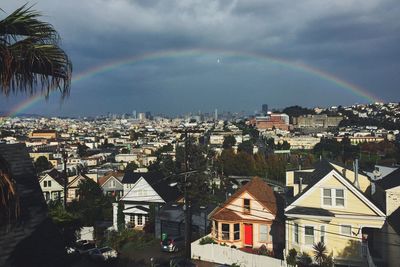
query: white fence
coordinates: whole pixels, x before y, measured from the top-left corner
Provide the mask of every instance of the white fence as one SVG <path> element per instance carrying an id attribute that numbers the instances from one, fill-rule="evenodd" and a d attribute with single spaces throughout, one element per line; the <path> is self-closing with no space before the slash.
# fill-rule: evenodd
<path id="1" fill-rule="evenodd" d="M 226 246 L 222 246 L 218 244 L 212 244 L 200 245 L 198 239 L 191 244 L 192 259 L 197 259 L 215 263 L 232 265 L 230 264 L 237 264 L 243 267 L 287 267 L 286 263 L 282 260 L 266 256 L 253 254 L 244 252 L 237 249 L 231 248 Z"/>

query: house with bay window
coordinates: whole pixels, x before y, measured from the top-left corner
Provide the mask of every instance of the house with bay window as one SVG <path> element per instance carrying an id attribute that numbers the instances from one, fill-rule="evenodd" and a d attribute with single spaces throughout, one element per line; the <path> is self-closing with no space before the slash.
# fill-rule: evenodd
<path id="1" fill-rule="evenodd" d="M 212 237 L 216 242 L 239 248 L 258 248 L 264 245 L 271 251 L 275 251 L 277 248 L 281 248 L 284 238 L 283 230 L 284 226 L 283 222 L 278 219 L 278 210 L 277 197 L 271 187 L 265 181 L 258 177 L 255 177 L 239 189 L 224 203 L 210 213 L 209 218 L 212 223 Z"/>
<path id="2" fill-rule="evenodd" d="M 286 250 L 295 249 L 298 253 L 303 252 L 313 255 L 313 244 L 320 242 L 325 244 L 328 254 L 332 256 L 336 265 L 353 266 L 367 266 L 368 240 L 372 240 L 374 230 L 381 228 L 385 222 L 385 214 L 370 200 L 370 186 L 368 178 L 355 168 L 351 170 L 327 161 L 320 161 L 313 170 L 287 172 L 287 182 L 292 186 L 293 198 L 285 208 L 286 224 Z"/>
<path id="3" fill-rule="evenodd" d="M 126 171 L 122 179 L 123 189 L 123 196 L 119 201 L 123 203 L 123 211 L 126 226 L 136 229 L 141 230 L 149 219 L 150 209 L 152 208 L 157 209 L 166 203 L 171 202 L 176 202 L 182 198 L 182 194 L 175 186 L 171 186 L 169 180 L 166 180 L 162 173 L 156 172 L 138 173 L 130 171 Z M 117 227 L 117 205 L 113 205 L 114 213 L 114 227 Z"/>

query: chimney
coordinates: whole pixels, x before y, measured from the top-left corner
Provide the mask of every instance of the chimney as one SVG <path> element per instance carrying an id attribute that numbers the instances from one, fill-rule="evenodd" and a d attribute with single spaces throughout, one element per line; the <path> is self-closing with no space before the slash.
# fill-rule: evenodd
<path id="1" fill-rule="evenodd" d="M 360 187 L 358 177 L 358 159 L 356 158 L 353 164 L 354 170 L 354 186 L 358 188 L 359 189 Z"/>
<path id="2" fill-rule="evenodd" d="M 301 177 L 299 177 L 299 195 L 302 191 L 303 178 Z"/>
<path id="3" fill-rule="evenodd" d="M 342 174 L 345 179 L 346 177 L 346 168 L 343 168 L 342 170 Z"/>

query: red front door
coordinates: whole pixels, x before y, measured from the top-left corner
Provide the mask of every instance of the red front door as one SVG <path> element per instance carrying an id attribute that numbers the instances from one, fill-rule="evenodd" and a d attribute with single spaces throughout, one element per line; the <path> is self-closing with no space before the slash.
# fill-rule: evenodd
<path id="1" fill-rule="evenodd" d="M 252 246 L 253 244 L 253 228 L 252 224 L 244 224 L 245 240 L 245 246 Z"/>

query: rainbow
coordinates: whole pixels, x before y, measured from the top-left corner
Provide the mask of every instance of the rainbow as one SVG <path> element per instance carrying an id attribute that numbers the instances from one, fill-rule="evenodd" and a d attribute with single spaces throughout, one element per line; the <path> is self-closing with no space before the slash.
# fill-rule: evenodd
<path id="1" fill-rule="evenodd" d="M 138 55 L 117 59 L 98 66 L 93 67 L 79 73 L 72 78 L 72 85 L 78 82 L 98 75 L 104 73 L 112 71 L 121 67 L 127 65 L 148 61 L 160 59 L 177 58 L 192 57 L 206 55 L 216 55 L 216 58 L 235 58 L 247 60 L 249 59 L 257 61 L 266 62 L 276 65 L 281 66 L 297 71 L 314 76 L 347 90 L 355 95 L 359 96 L 369 102 L 381 102 L 383 101 L 366 90 L 329 73 L 301 63 L 289 61 L 284 59 L 266 55 L 245 52 L 221 50 L 201 49 L 190 49 L 186 50 L 169 50 Z M 5 117 L 11 117 L 16 115 L 31 107 L 40 100 L 46 97 L 42 95 L 35 95 L 12 108 Z"/>

